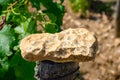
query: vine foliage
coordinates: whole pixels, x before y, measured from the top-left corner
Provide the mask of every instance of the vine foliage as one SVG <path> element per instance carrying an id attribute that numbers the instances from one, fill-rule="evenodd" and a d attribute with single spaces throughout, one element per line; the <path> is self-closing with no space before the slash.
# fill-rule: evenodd
<path id="1" fill-rule="evenodd" d="M 21 40 L 22 39 L 26 36 L 31 35 L 29 34 L 35 33 L 46 32 L 53 33 L 61 31 L 62 20 L 65 12 L 64 6 L 62 6 L 63 0 L 60 0 L 60 2 L 56 2 L 52 0 L 0 0 L 0 80 L 34 80 L 33 76 L 34 74 L 34 68 L 35 64 L 33 63 L 28 62 L 22 59 L 21 55 L 20 54 L 19 44 Z M 40 31 L 39 29 L 38 31 L 38 27 L 42 30 Z M 35 11 L 32 11 L 33 10 Z"/>

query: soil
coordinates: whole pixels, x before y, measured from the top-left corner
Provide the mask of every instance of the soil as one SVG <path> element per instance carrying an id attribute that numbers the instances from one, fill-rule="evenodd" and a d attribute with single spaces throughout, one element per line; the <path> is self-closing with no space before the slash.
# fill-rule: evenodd
<path id="1" fill-rule="evenodd" d="M 67 0 L 64 2 L 66 9 L 66 13 L 64 17 L 63 25 L 63 29 L 72 28 L 84 27 L 93 32 L 95 32 L 96 36 L 98 41 L 99 49 L 96 55 L 96 57 L 94 61 L 86 62 L 81 62 L 80 65 L 80 72 L 82 76 L 82 80 L 120 80 L 120 38 L 116 38 L 115 35 L 115 18 L 110 16 L 108 17 L 104 12 L 102 13 L 96 13 L 88 12 L 88 16 L 86 18 L 82 19 L 80 18 L 80 14 L 78 13 L 73 13 L 69 7 L 68 8 L 68 4 Z"/>

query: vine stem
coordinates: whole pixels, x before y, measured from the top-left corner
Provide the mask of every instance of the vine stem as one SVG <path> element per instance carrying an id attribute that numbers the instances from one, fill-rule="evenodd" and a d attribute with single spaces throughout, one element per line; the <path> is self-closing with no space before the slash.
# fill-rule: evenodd
<path id="1" fill-rule="evenodd" d="M 8 6 L 7 10 L 8 10 L 17 4 L 19 0 L 17 0 L 13 3 L 9 5 L 11 6 Z"/>

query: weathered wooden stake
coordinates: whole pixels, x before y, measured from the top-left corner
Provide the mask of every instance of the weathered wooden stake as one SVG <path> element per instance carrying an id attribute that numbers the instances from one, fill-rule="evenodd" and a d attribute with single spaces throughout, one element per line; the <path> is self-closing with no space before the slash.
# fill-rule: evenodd
<path id="1" fill-rule="evenodd" d="M 38 80 L 76 80 L 76 79 L 79 75 L 79 64 L 75 62 L 69 62 L 61 63 L 57 63 L 50 61 L 41 61 L 43 62 L 38 62 L 35 68 L 35 78 Z"/>
<path id="2" fill-rule="evenodd" d="M 115 22 L 116 26 L 116 37 L 120 37 L 120 0 L 117 0 L 117 4 L 116 8 L 117 6 L 116 11 L 116 18 Z"/>

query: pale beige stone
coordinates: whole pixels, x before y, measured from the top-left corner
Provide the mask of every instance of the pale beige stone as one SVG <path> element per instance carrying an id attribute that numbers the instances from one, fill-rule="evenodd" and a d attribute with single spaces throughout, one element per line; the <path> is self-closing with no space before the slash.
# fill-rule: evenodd
<path id="1" fill-rule="evenodd" d="M 77 28 L 75 29 L 68 29 L 63 31 L 59 33 L 52 34 L 46 33 L 36 34 L 32 34 L 25 38 L 21 41 L 20 46 L 22 56 L 25 60 L 32 61 L 37 61 L 50 60 L 56 62 L 69 62 L 73 61 L 74 62 L 78 62 L 94 60 L 96 52 L 98 47 L 97 45 L 97 41 L 94 35 L 94 33 L 90 32 L 86 29 L 82 28 Z"/>

